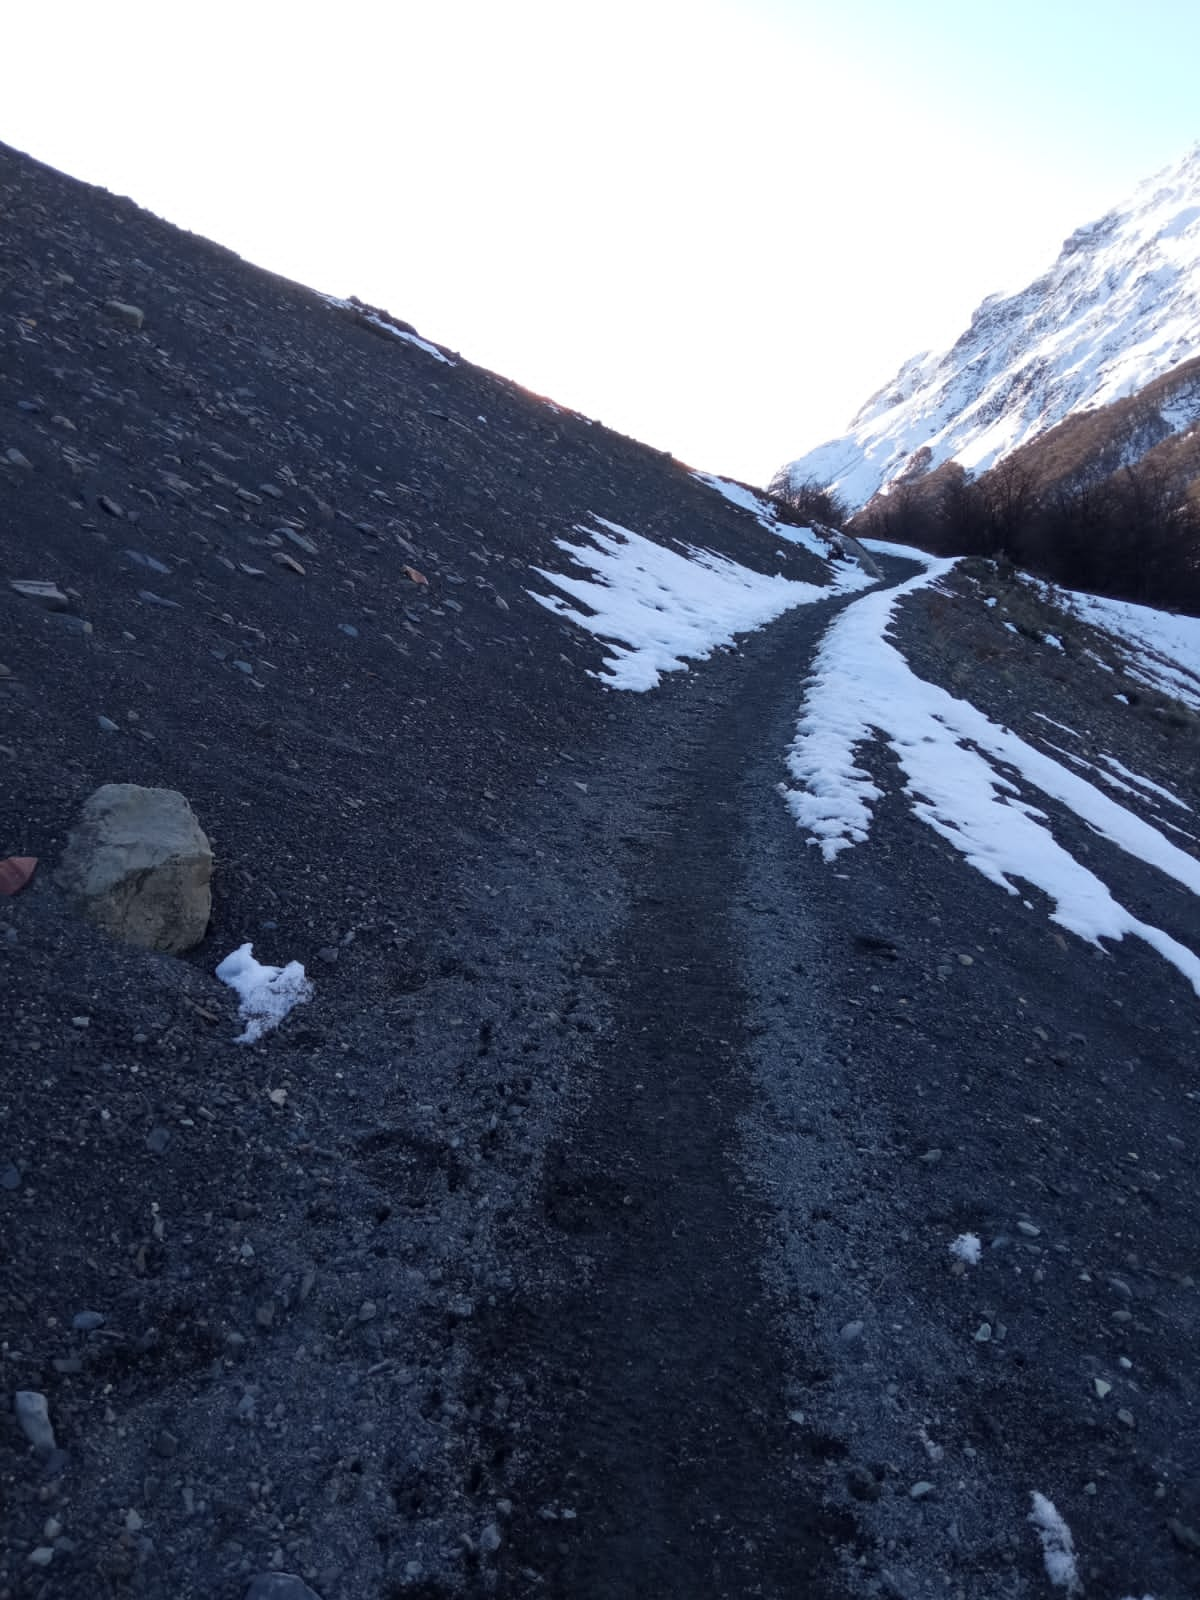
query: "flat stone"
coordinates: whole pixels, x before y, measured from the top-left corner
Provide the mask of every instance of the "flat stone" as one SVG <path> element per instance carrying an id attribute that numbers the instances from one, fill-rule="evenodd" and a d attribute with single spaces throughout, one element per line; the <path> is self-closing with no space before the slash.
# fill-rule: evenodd
<path id="1" fill-rule="evenodd" d="M 104 310 L 113 320 L 117 321 L 134 330 L 140 330 L 144 324 L 145 314 L 142 309 L 129 303 L 113 299 L 104 302 Z"/>
<path id="2" fill-rule="evenodd" d="M 5 450 L 5 459 L 8 464 L 23 471 L 33 471 L 33 463 L 18 449 L 13 446 Z"/>
<path id="3" fill-rule="evenodd" d="M 14 1412 L 18 1423 L 27 1439 L 41 1455 L 47 1456 L 57 1448 L 54 1430 L 49 1418 L 48 1403 L 44 1395 L 36 1391 L 17 1391 L 14 1398 Z"/>
<path id="4" fill-rule="evenodd" d="M 64 610 L 69 606 L 70 602 L 67 596 L 54 583 L 43 580 L 10 580 L 10 587 L 20 595 L 35 601 L 52 610 Z"/>
<path id="5" fill-rule="evenodd" d="M 243 1600 L 320 1600 L 319 1596 L 298 1577 L 280 1572 L 271 1572 L 258 1575 L 251 1581 Z"/>

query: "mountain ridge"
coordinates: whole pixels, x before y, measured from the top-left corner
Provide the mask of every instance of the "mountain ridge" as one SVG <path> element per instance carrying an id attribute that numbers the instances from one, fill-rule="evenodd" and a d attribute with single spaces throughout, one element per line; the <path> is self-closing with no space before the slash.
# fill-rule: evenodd
<path id="1" fill-rule="evenodd" d="M 1124 203 L 1070 233 L 1052 267 L 1014 295 L 987 295 L 954 345 L 944 352 L 924 352 L 911 358 L 859 409 L 845 434 L 803 453 L 781 470 L 780 479 L 818 481 L 856 511 L 910 470 L 930 470 L 953 458 L 968 471 L 983 472 L 1069 416 L 1125 398 L 1197 352 L 1200 339 L 1200 148 L 1198 141 L 1180 160 L 1144 181 Z"/>

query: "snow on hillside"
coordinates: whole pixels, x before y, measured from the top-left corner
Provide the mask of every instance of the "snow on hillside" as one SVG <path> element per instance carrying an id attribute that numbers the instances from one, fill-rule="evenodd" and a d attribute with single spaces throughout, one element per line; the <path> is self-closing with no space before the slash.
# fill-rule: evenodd
<path id="1" fill-rule="evenodd" d="M 930 469 L 952 456 L 970 471 L 981 471 L 1074 412 L 1106 404 L 1133 393 L 1200 350 L 1200 143 L 1179 162 L 1141 185 L 1129 201 L 1070 235 L 1053 267 L 1019 294 L 985 298 L 966 330 L 949 352 L 916 356 L 858 412 L 845 435 L 812 449 L 788 466 L 793 477 L 832 486 L 855 509 L 902 472 L 915 451 L 928 449 Z"/>
<path id="2" fill-rule="evenodd" d="M 584 576 L 535 568 L 536 573 L 579 604 L 570 605 L 558 595 L 528 591 L 539 604 L 603 639 L 611 651 L 598 678 L 610 687 L 643 691 L 657 686 L 663 673 L 685 669 L 686 659 L 704 659 L 720 648 L 734 648 L 737 634 L 757 629 L 795 606 L 830 598 L 839 588 L 760 574 L 718 554 L 691 545 L 679 552 L 593 514 L 594 528 L 578 524 L 576 531 L 591 542 L 580 544 L 558 539 L 557 546 L 577 564 Z M 864 586 L 874 581 L 856 568 L 839 572 L 841 589 Z"/>
<path id="3" fill-rule="evenodd" d="M 1132 677 L 1200 711 L 1200 618 L 1178 615 L 1139 604 L 1057 588 L 1051 592 L 1055 604 L 1077 616 L 1081 620 L 1110 634 L 1121 649 L 1127 673 Z M 1037 580 L 1027 579 L 1044 593 L 1047 587 Z"/>
<path id="4" fill-rule="evenodd" d="M 787 763 L 792 782 L 779 787 L 796 821 L 828 861 L 869 837 L 874 806 L 884 793 L 860 763 L 859 751 L 882 735 L 897 758 L 907 781 L 905 792 L 913 813 L 962 854 L 966 862 L 1012 896 L 1023 894 L 1018 884 L 1032 885 L 1052 901 L 1052 920 L 1092 944 L 1133 935 L 1146 942 L 1177 969 L 1200 995 L 1200 957 L 1163 930 L 1139 920 L 1116 900 L 1105 883 L 1055 839 L 1048 815 L 1025 798 L 1003 769 L 1017 773 L 1023 783 L 1071 810 L 1099 835 L 1200 896 L 1200 864 L 1156 828 L 1075 772 L 984 715 L 977 707 L 915 674 L 888 635 L 895 606 L 904 596 L 945 576 L 956 562 L 871 542 L 870 549 L 922 560 L 925 570 L 898 586 L 857 599 L 834 620 L 821 643 Z"/>

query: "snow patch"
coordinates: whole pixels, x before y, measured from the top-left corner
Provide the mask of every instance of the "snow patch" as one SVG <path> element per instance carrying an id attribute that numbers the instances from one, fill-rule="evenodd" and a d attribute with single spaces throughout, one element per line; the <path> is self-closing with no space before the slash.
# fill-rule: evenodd
<path id="1" fill-rule="evenodd" d="M 597 528 L 577 525 L 576 531 L 592 542 L 578 545 L 559 539 L 555 544 L 589 574 L 580 577 L 534 567 L 534 572 L 578 603 L 572 606 L 558 596 L 527 591 L 541 605 L 601 638 L 611 649 L 598 676 L 608 687 L 644 691 L 657 686 L 664 672 L 686 670 L 686 660 L 707 659 L 717 648 L 735 649 L 737 635 L 760 628 L 793 607 L 831 598 L 834 588 L 758 573 L 712 551 L 688 545 L 680 552 L 600 517 L 592 516 Z"/>
<path id="2" fill-rule="evenodd" d="M 1028 1519 L 1036 1529 L 1042 1545 L 1045 1568 L 1052 1585 L 1065 1589 L 1068 1595 L 1081 1594 L 1082 1587 L 1078 1572 L 1072 1535 L 1067 1525 L 1051 1501 L 1035 1490 L 1031 1495 L 1032 1507 Z"/>
<path id="3" fill-rule="evenodd" d="M 981 1241 L 977 1235 L 968 1232 L 961 1234 L 949 1244 L 949 1253 L 957 1259 L 971 1266 L 978 1265 L 981 1258 Z"/>
<path id="4" fill-rule="evenodd" d="M 234 1042 L 252 1043 L 277 1026 L 294 1007 L 311 999 L 314 989 L 301 963 L 293 961 L 283 968 L 261 964 L 253 956 L 251 943 L 246 942 L 224 959 L 214 970 L 217 978 L 236 990 L 240 997 L 239 1013 L 245 1023 L 245 1029 Z"/>
<path id="5" fill-rule="evenodd" d="M 1051 920 L 1092 944 L 1137 935 L 1177 968 L 1200 995 L 1200 957 L 1162 930 L 1140 921 L 1115 900 L 1106 885 L 1053 838 L 1045 814 L 1026 801 L 1003 767 L 1070 809 L 1102 837 L 1200 895 L 1200 862 L 1082 777 L 939 686 L 918 677 L 886 635 L 899 599 L 949 573 L 955 561 L 925 557 L 926 570 L 891 590 L 872 594 L 851 604 L 830 626 L 820 646 L 787 764 L 793 783 L 780 788 L 794 817 L 828 861 L 867 838 L 880 788 L 855 759 L 857 750 L 882 733 L 901 765 L 912 810 L 990 881 L 1016 897 L 1016 879 L 1040 888 L 1055 904 Z"/>

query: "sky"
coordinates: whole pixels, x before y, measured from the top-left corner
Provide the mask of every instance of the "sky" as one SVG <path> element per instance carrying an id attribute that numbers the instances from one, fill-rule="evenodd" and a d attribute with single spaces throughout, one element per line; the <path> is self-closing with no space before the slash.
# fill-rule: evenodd
<path id="1" fill-rule="evenodd" d="M 1192 0 L 736 0 L 341 0 L 337 7 L 222 0 L 189 6 L 162 0 L 61 0 L 27 8 L 8 55 L 0 139 L 309 285 L 379 305 L 467 357 L 703 469 L 762 484 L 785 461 L 837 433 L 910 354 L 951 344 L 986 293 L 1020 287 L 1052 262 L 1064 237 L 1200 140 L 1194 65 L 1200 58 L 1200 7 Z"/>

